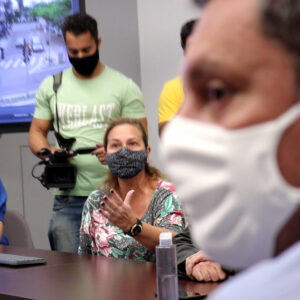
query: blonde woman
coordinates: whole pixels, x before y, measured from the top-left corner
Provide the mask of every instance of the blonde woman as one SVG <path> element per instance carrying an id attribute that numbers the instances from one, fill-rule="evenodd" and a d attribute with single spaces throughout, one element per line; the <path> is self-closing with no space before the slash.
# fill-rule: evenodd
<path id="1" fill-rule="evenodd" d="M 159 243 L 159 234 L 164 231 L 170 231 L 175 234 L 183 230 L 185 223 L 179 202 L 174 192 L 174 186 L 165 180 L 159 171 L 148 164 L 148 158 L 151 150 L 148 142 L 146 133 L 141 123 L 135 119 L 120 118 L 111 123 L 106 132 L 104 139 L 104 145 L 106 153 L 106 159 L 109 169 L 108 177 L 100 189 L 91 193 L 86 202 L 83 211 L 80 233 L 80 240 L 79 253 L 87 253 L 112 257 L 151 261 L 155 261 L 154 247 Z"/>

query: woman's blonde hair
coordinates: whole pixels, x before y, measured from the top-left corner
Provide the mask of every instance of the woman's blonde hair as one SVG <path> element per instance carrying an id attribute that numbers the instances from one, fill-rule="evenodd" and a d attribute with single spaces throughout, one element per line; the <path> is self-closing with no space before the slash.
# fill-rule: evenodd
<path id="1" fill-rule="evenodd" d="M 108 140 L 108 136 L 112 129 L 120 125 L 131 125 L 136 127 L 140 131 L 142 135 L 142 139 L 146 149 L 148 146 L 148 137 L 146 132 L 141 122 L 137 119 L 129 118 L 125 118 L 119 117 L 110 122 L 106 130 L 104 137 L 104 148 L 107 152 Z M 107 176 L 105 180 L 101 185 L 102 189 L 108 190 L 112 188 L 119 191 L 119 187 L 117 177 L 112 174 L 110 170 L 108 170 Z M 145 170 L 148 180 L 152 181 L 160 179 L 164 179 L 165 177 L 158 169 L 150 165 L 147 160 L 145 167 Z"/>

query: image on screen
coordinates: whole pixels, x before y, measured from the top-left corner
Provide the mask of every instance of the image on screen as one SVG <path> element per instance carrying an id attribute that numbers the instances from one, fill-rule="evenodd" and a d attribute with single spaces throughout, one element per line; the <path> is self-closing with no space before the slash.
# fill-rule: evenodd
<path id="1" fill-rule="evenodd" d="M 35 103 L 35 95 L 41 82 L 49 75 L 57 73 L 69 66 L 69 62 L 64 42 L 62 33 L 60 28 L 63 21 L 66 16 L 80 11 L 80 4 L 79 0 L 0 0 L 0 131 L 6 131 L 5 128 L 13 127 L 14 124 L 30 124 L 33 115 Z"/>

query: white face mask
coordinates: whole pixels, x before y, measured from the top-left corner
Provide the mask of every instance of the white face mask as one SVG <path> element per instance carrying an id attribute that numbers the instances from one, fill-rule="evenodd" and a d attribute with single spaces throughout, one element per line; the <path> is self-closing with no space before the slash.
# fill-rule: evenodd
<path id="1" fill-rule="evenodd" d="M 300 104 L 297 104 L 275 120 L 236 130 L 228 130 L 211 124 L 179 117 L 175 117 L 165 129 L 162 139 L 162 157 L 165 164 L 167 173 L 176 185 L 178 194 L 182 202 L 189 221 L 194 242 L 210 256 L 217 261 L 227 267 L 240 269 L 251 265 L 260 260 L 273 256 L 274 252 L 277 233 L 297 208 L 300 202 L 300 189 L 290 186 L 283 178 L 278 167 L 277 156 L 278 145 L 285 130 L 300 117 Z"/>

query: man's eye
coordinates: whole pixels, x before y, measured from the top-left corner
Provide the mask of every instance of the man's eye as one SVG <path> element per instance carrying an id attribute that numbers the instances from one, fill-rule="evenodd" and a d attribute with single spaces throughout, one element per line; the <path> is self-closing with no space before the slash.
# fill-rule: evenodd
<path id="1" fill-rule="evenodd" d="M 224 100 L 228 98 L 230 94 L 230 90 L 227 87 L 225 83 L 220 80 L 216 79 L 212 79 L 214 80 L 209 81 L 206 87 L 205 97 L 207 101 L 217 101 Z"/>
<path id="2" fill-rule="evenodd" d="M 208 91 L 208 95 L 207 95 L 209 99 L 214 100 L 220 100 L 224 99 L 227 95 L 227 91 L 224 89 L 217 88 L 213 89 L 209 89 Z"/>

